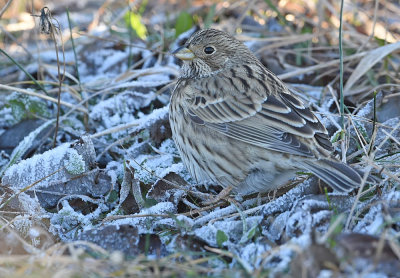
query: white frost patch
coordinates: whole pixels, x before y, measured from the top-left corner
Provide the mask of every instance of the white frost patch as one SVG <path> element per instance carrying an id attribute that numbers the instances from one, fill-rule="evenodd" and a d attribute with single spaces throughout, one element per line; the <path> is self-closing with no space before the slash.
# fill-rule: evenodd
<path id="1" fill-rule="evenodd" d="M 160 119 L 162 119 L 165 117 L 169 110 L 169 106 L 165 106 L 165 107 L 153 110 L 152 113 L 141 118 L 140 121 L 138 128 L 139 129 L 148 127 L 155 122 Z"/>
<path id="2" fill-rule="evenodd" d="M 283 246 L 278 250 L 278 251 L 274 252 L 269 256 L 268 256 L 266 260 L 267 262 L 265 266 L 265 268 L 271 270 L 271 274 L 279 273 L 284 271 L 287 270 L 290 263 L 292 259 L 293 254 L 293 250 L 290 248 Z"/>
<path id="3" fill-rule="evenodd" d="M 32 199 L 27 193 L 23 192 L 18 195 L 18 199 L 21 210 L 28 213 L 28 214 L 38 216 L 40 211 L 44 216 L 46 214 L 45 210 L 41 207 L 39 201 L 36 196 Z"/>
<path id="4" fill-rule="evenodd" d="M 204 241 L 209 245 L 211 246 L 215 246 L 216 244 L 216 235 L 218 230 L 215 226 L 211 225 L 208 224 L 208 225 L 200 227 L 200 228 L 195 230 L 193 233 L 196 236 L 200 238 Z"/>
<path id="5" fill-rule="evenodd" d="M 70 240 L 75 238 L 77 231 L 81 233 L 82 226 L 84 231 L 93 228 L 92 220 L 99 219 L 101 213 L 108 210 L 108 206 L 103 203 L 99 199 L 97 203 L 98 207 L 91 213 L 85 215 L 80 212 L 75 211 L 70 205 L 67 200 L 61 200 L 62 209 L 55 213 L 51 215 L 50 220 L 51 225 L 48 231 L 59 236 L 64 240 Z M 88 201 L 93 202 L 93 200 L 85 196 L 81 196 L 82 201 Z"/>
<path id="6" fill-rule="evenodd" d="M 173 203 L 169 202 L 161 202 L 149 208 L 145 208 L 141 210 L 142 211 L 138 214 L 162 214 L 175 213 L 176 209 L 175 205 Z"/>
<path id="7" fill-rule="evenodd" d="M 145 183 L 155 182 L 159 178 L 163 178 L 169 173 L 173 172 L 179 174 L 186 180 L 190 179 L 190 177 L 184 166 L 182 162 L 174 163 L 174 159 L 177 153 L 174 143 L 171 139 L 166 139 L 159 148 L 160 154 L 144 154 L 137 157 L 133 157 L 135 162 L 131 161 L 131 165 L 135 170 L 135 178 L 136 178 Z M 136 148 L 133 145 L 127 152 L 129 153 L 131 149 Z"/>
<path id="8" fill-rule="evenodd" d="M 191 229 L 194 225 L 194 221 L 193 219 L 183 215 L 179 215 L 175 218 L 180 222 L 183 223 L 183 224 L 187 230 L 191 230 Z"/>
<path id="9" fill-rule="evenodd" d="M 367 214 L 359 221 L 357 223 L 353 230 L 355 232 L 368 234 L 373 235 L 380 235 L 385 227 L 386 220 L 385 220 L 387 212 L 386 213 L 387 208 L 393 207 L 397 209 L 400 198 L 400 191 L 393 191 L 388 193 L 381 197 L 382 200 L 385 200 L 385 205 L 382 205 L 382 202 L 377 203 L 377 205 L 371 207 Z"/>
<path id="10" fill-rule="evenodd" d="M 272 249 L 269 245 L 258 243 L 250 243 L 240 249 L 239 257 L 244 261 L 250 264 L 252 268 L 252 269 L 260 267 L 260 266 L 264 259 L 265 254 L 271 250 Z"/>
<path id="11" fill-rule="evenodd" d="M 170 218 L 166 218 L 163 216 L 157 217 L 156 215 L 176 214 L 176 208 L 174 204 L 170 202 L 161 202 L 151 207 L 142 209 L 139 213 L 133 214 L 139 217 L 131 217 L 133 218 L 128 217 L 123 219 L 119 219 L 112 222 L 111 225 L 115 225 L 117 226 L 122 225 L 126 225 L 124 224 L 135 226 L 138 230 L 139 234 L 151 232 L 156 228 L 161 226 L 162 227 L 166 226 L 173 227 L 176 225 L 176 221 Z M 155 215 L 154 217 L 150 217 L 147 215 Z M 140 217 L 140 215 L 145 215 L 144 217 Z"/>
<path id="12" fill-rule="evenodd" d="M 196 219 L 195 220 L 195 224 L 200 226 L 204 225 L 210 221 L 214 219 L 217 219 L 233 213 L 237 212 L 237 209 L 232 205 L 228 206 L 228 207 L 220 209 L 216 209 L 213 211 L 201 217 L 199 217 Z"/>
<path id="13" fill-rule="evenodd" d="M 119 125 L 135 121 L 134 112 L 141 108 L 148 106 L 155 97 L 155 93 L 151 91 L 145 94 L 140 92 L 127 91 L 100 102 L 96 105 L 91 108 L 90 118 L 101 123 L 96 129 L 100 131 Z M 124 132 L 117 132 L 110 135 L 114 138 L 119 138 L 120 134 L 124 134 L 128 131 L 125 130 Z"/>
<path id="14" fill-rule="evenodd" d="M 362 118 L 367 119 L 369 119 L 373 111 L 374 104 L 374 100 L 372 99 L 362 108 L 357 112 L 357 118 L 362 119 Z M 362 121 L 361 120 L 359 124 L 361 124 L 364 122 Z"/>
<path id="15" fill-rule="evenodd" d="M 268 239 L 272 241 L 276 241 L 280 239 L 285 230 L 286 226 L 286 224 L 290 215 L 290 214 L 289 210 L 278 215 L 274 220 L 269 227 L 268 231 L 266 231 L 266 235 Z"/>
<path id="16" fill-rule="evenodd" d="M 316 104 L 317 102 L 321 97 L 323 91 L 323 87 L 307 85 L 305 84 L 290 84 L 289 88 L 293 88 L 296 95 L 301 98 L 306 106 L 308 106 L 312 103 Z"/>
<path id="17" fill-rule="evenodd" d="M 309 234 L 305 234 L 301 235 L 298 237 L 293 237 L 290 241 L 290 243 L 292 243 L 304 249 L 308 248 L 311 244 L 312 242 L 311 233 Z"/>
<path id="18" fill-rule="evenodd" d="M 127 57 L 127 54 L 123 52 L 117 51 L 101 50 L 96 52 L 96 55 L 94 55 L 95 61 L 96 64 L 99 65 L 98 71 L 101 72 L 107 72 L 111 67 L 116 65 L 117 63 L 122 62 L 126 65 L 125 61 Z"/>
<path id="19" fill-rule="evenodd" d="M 0 109 L 0 127 L 8 127 L 16 124 L 17 122 L 17 121 L 13 115 L 11 107 L 5 107 L 5 106 Z"/>
<path id="20" fill-rule="evenodd" d="M 115 189 L 116 186 L 119 178 L 122 180 L 124 173 L 124 164 L 116 161 L 112 161 L 108 163 L 106 167 L 106 171 L 107 175 L 111 178 L 111 182 L 112 186 L 111 188 Z"/>
<path id="21" fill-rule="evenodd" d="M 87 170 L 86 168 L 93 164 L 95 157 L 95 152 L 93 144 L 89 137 L 82 137 L 81 140 L 75 143 L 65 143 L 53 149 L 47 151 L 42 154 L 37 154 L 30 158 L 13 165 L 6 170 L 2 178 L 2 184 L 16 191 L 23 189 L 30 191 L 41 188 L 47 188 L 54 185 L 69 181 L 78 174 Z"/>
<path id="22" fill-rule="evenodd" d="M 39 232 L 36 228 L 32 228 L 30 229 L 29 230 L 29 236 L 32 238 L 36 238 L 40 236 L 40 230 Z"/>
<path id="23" fill-rule="evenodd" d="M 141 155 L 135 159 L 138 164 L 132 162 L 131 164 L 135 169 L 135 178 L 136 178 L 145 183 L 149 183 L 153 181 L 154 182 L 158 177 L 162 177 L 167 173 L 172 172 L 168 169 L 173 163 L 173 155 L 164 154 L 166 155 L 158 155 L 154 156 L 146 155 Z"/>
<path id="24" fill-rule="evenodd" d="M 7 169 L 2 179 L 2 183 L 11 187 L 20 189 L 30 185 L 37 181 L 36 188 L 42 188 L 47 187 L 49 179 L 54 180 L 66 180 L 65 174 L 59 172 L 55 172 L 63 167 L 63 161 L 68 149 L 69 149 L 70 143 L 65 143 L 54 149 L 44 152 L 43 154 L 35 155 L 31 158 L 24 160 L 17 164 L 12 165 L 11 167 Z M 52 176 L 46 179 L 46 177 L 50 175 Z M 45 179 L 39 182 L 37 182 L 43 178 Z"/>
<path id="25" fill-rule="evenodd" d="M 42 50 L 38 53 L 33 53 L 33 57 L 34 57 L 33 61 L 37 61 L 39 60 L 39 58 L 42 63 L 54 64 L 52 63 L 58 60 L 57 59 L 56 53 L 52 47 L 50 50 L 46 50 L 44 51 Z M 64 56 L 65 58 L 66 63 L 74 63 L 75 59 L 75 57 L 73 52 L 72 50 L 70 51 L 64 51 L 64 54 L 59 53 L 59 54 L 58 58 L 61 65 L 63 62 Z M 38 64 L 37 63 L 33 63 L 28 66 L 31 67 L 37 70 L 38 66 Z M 53 68 L 54 72 L 58 70 L 55 68 Z"/>
<path id="26" fill-rule="evenodd" d="M 170 138 L 167 139 L 161 143 L 161 145 L 159 149 L 162 153 L 174 154 L 178 155 L 178 152 L 175 145 L 174 141 Z"/>
<path id="27" fill-rule="evenodd" d="M 76 175 L 81 174 L 85 172 L 86 171 L 85 166 L 85 162 L 83 158 L 75 149 L 70 149 L 69 147 L 66 152 L 67 157 L 64 162 L 64 165 L 69 174 Z"/>

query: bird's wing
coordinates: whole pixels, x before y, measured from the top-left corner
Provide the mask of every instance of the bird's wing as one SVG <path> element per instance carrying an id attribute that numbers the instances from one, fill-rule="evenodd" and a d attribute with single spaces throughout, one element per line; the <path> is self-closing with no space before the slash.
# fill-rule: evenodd
<path id="1" fill-rule="evenodd" d="M 191 86 L 195 93 L 188 101 L 189 108 L 188 113 L 195 124 L 202 124 L 235 139 L 272 150 L 304 156 L 314 157 L 314 155 L 303 139 L 315 138 L 320 147 L 330 151 L 332 146 L 326 134 L 326 130 L 312 112 L 296 97 L 271 73 L 265 70 L 256 69 L 244 66 L 206 78 L 194 80 Z"/>

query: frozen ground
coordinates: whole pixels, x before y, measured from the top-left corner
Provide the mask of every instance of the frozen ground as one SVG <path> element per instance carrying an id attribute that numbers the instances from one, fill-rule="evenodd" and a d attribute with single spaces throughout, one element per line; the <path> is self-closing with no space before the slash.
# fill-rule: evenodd
<path id="1" fill-rule="evenodd" d="M 0 198 L 1 210 L 21 212 L 12 222 L 13 227 L 25 236 L 25 240 L 43 250 L 43 230 L 48 232 L 54 241 L 71 242 L 80 240 L 94 243 L 110 252 L 120 250 L 129 258 L 145 254 L 151 260 L 177 253 L 193 258 L 210 257 L 202 264 L 213 269 L 240 269 L 240 273 L 267 273 L 272 276 L 279 277 L 305 271 L 309 277 L 332 277 L 336 274 L 342 277 L 395 277 L 400 271 L 398 242 L 399 228 L 399 164 L 400 112 L 394 101 L 400 99 L 386 97 L 396 91 L 379 91 L 376 98 L 378 125 L 373 129 L 374 100 L 362 103 L 347 120 L 349 140 L 345 146 L 350 163 L 373 172 L 381 181 L 378 188 L 365 186 L 363 191 L 342 195 L 323 191 L 319 180 L 304 173 L 299 173 L 288 188 L 267 195 L 235 196 L 221 200 L 212 199 L 222 190 L 216 185 L 197 185 L 191 178 L 182 163 L 171 136 L 168 120 L 168 104 L 174 81 L 179 73 L 179 63 L 172 57 L 149 50 L 145 44 L 137 43 L 131 48 L 116 48 L 114 42 L 82 40 L 77 42 L 81 95 L 77 96 L 65 91 L 62 95 L 62 101 L 77 105 L 73 108 L 64 107 L 56 148 L 48 148 L 50 139 L 46 140 L 47 134 L 53 134 L 54 120 L 46 120 L 51 103 L 16 92 L 0 99 L 0 134 L 3 148 L 0 155 L 2 194 Z M 315 110 L 332 135 L 332 141 L 337 140 L 339 116 L 332 109 L 335 99 L 322 87 L 291 84 Z M 42 118 L 34 120 L 23 133 L 16 125 L 33 106 Z M 55 52 L 49 49 L 34 55 L 44 63 L 55 64 Z M 360 136 L 368 141 L 374 138 L 373 160 L 368 161 L 369 145 L 359 144 Z M 195 30 L 191 29 L 180 36 L 168 49 L 174 49 Z M 72 48 L 66 48 L 65 59 L 69 66 L 75 63 Z M 136 69 L 127 69 L 128 55 L 134 56 L 134 62 L 142 61 Z M 110 34 L 100 28 L 93 31 L 106 38 Z M 25 68 L 34 73 L 38 65 L 33 62 Z M 12 67 L 0 69 L 0 76 L 12 71 Z M 248 45 L 256 52 L 258 45 L 249 41 Z M 67 72 L 74 76 L 74 67 L 68 66 Z M 87 112 L 88 123 L 78 106 Z M 336 144 L 338 155 L 342 150 L 342 145 Z M 85 99 L 89 99 L 85 105 L 78 104 Z"/>

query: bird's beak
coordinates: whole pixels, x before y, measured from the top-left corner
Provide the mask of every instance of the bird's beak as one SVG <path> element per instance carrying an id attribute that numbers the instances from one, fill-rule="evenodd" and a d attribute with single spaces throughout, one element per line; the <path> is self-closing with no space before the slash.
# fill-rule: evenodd
<path id="1" fill-rule="evenodd" d="M 193 60 L 195 57 L 194 53 L 189 49 L 183 46 L 181 47 L 180 47 L 173 52 L 172 53 L 174 56 L 182 60 Z"/>

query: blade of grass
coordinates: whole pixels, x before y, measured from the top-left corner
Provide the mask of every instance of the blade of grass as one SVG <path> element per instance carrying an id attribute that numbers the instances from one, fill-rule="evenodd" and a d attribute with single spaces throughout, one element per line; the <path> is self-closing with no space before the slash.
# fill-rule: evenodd
<path id="1" fill-rule="evenodd" d="M 374 100 L 373 105 L 373 128 L 371 136 L 371 140 L 369 148 L 368 155 L 371 155 L 371 153 L 373 149 L 374 142 L 373 138 L 375 138 L 375 136 L 374 136 L 377 131 L 377 126 L 376 128 L 377 122 L 377 115 L 376 111 L 377 107 L 376 102 L 376 97 L 377 93 L 375 90 L 373 97 Z"/>
<path id="2" fill-rule="evenodd" d="M 343 83 L 343 51 L 342 44 L 343 44 L 342 40 L 343 34 L 342 35 L 343 29 L 343 10 L 344 2 L 345 1 L 341 0 L 340 13 L 339 37 L 339 56 L 340 62 L 339 60 L 340 70 L 340 116 L 341 114 L 340 123 L 343 132 L 344 128 L 344 104 Z M 342 139 L 344 139 L 344 134 L 342 134 Z"/>
<path id="3" fill-rule="evenodd" d="M 271 1 L 272 0 L 264 0 L 269 7 L 275 12 L 277 13 L 278 20 L 281 25 L 284 26 L 289 26 L 289 25 L 286 19 L 285 18 L 279 11 L 276 7 Z"/>
<path id="4" fill-rule="evenodd" d="M 0 47 L 0 53 L 4 54 L 7 58 L 8 58 L 21 70 L 33 81 L 35 85 L 37 85 L 47 96 L 48 94 L 48 93 L 44 88 L 30 73 L 25 70 L 21 64 L 20 64 L 10 56 L 3 50 Z"/>
<path id="5" fill-rule="evenodd" d="M 72 33 L 72 23 L 70 17 L 69 10 L 68 8 L 66 9 L 68 22 L 70 33 L 70 37 L 73 51 L 74 55 L 75 63 L 75 68 L 79 89 L 79 93 L 83 99 L 82 93 L 83 89 L 82 90 L 82 85 L 80 79 L 79 68 L 78 59 L 77 55 L 76 50 L 74 39 Z M 84 114 L 83 116 L 83 120 L 86 131 L 89 131 L 89 119 L 88 114 Z M 88 104 L 87 102 L 83 105 L 85 105 L 86 109 L 88 109 Z"/>
<path id="6" fill-rule="evenodd" d="M 127 66 L 128 70 L 131 66 L 132 64 L 132 51 L 133 35 L 133 31 L 130 25 L 130 23 L 132 20 L 133 11 L 131 6 L 129 4 L 129 0 L 128 3 L 127 2 L 129 8 L 128 13 L 129 17 L 129 21 L 126 22 L 126 24 L 128 31 L 129 38 L 128 57 Z"/>
<path id="7" fill-rule="evenodd" d="M 68 22 L 70 33 L 70 37 L 73 51 L 74 55 L 75 63 L 75 69 L 78 82 L 79 87 L 81 88 L 80 77 L 78 66 L 78 60 L 75 45 L 74 39 L 72 33 L 72 25 L 70 17 L 69 9 L 67 7 L 66 10 Z"/>
<path id="8" fill-rule="evenodd" d="M 345 140 L 344 119 L 344 102 L 343 81 L 343 40 L 342 42 L 343 36 L 343 10 L 344 2 L 345 1 L 341 0 L 340 9 L 340 15 L 339 36 L 339 61 L 340 73 L 339 77 L 340 93 L 340 113 L 341 139 L 342 161 L 346 163 L 346 153 Z"/>

